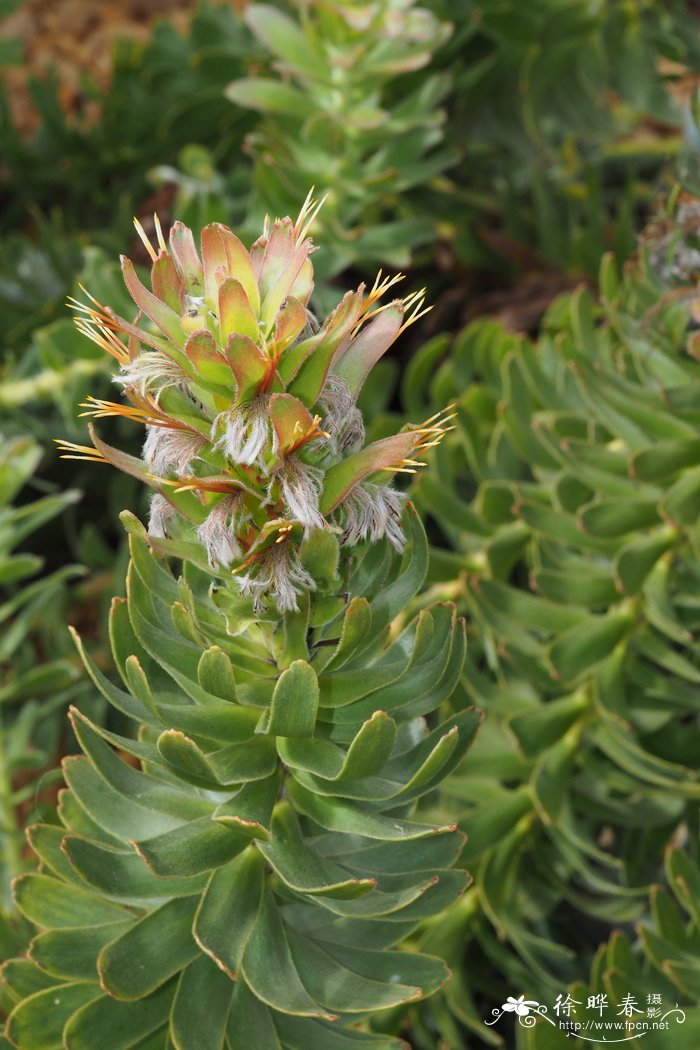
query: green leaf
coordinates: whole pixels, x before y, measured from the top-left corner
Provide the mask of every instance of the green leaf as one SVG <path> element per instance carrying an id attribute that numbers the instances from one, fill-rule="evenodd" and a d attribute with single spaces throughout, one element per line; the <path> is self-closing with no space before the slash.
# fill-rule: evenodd
<path id="1" fill-rule="evenodd" d="M 492 802 L 486 802 L 471 811 L 465 825 L 468 827 L 467 840 L 460 857 L 460 863 L 467 865 L 472 864 L 484 853 L 500 842 L 522 817 L 531 811 L 532 803 L 528 788 L 512 791 Z"/>
<path id="2" fill-rule="evenodd" d="M 127 931 L 101 951 L 97 963 L 101 986 L 118 1000 L 142 999 L 158 988 L 192 960 L 198 953 L 199 949 L 192 935 L 192 922 L 198 901 L 192 897 L 170 901 L 138 921 Z"/>
<path id="3" fill-rule="evenodd" d="M 277 806 L 273 819 L 271 843 L 259 845 L 260 851 L 286 885 L 296 893 L 308 894 L 342 900 L 353 900 L 373 890 L 377 884 L 375 879 L 360 879 L 348 876 L 348 872 L 339 866 L 327 861 L 306 846 L 296 815 L 288 804 L 281 803 Z"/>
<path id="4" fill-rule="evenodd" d="M 158 736 L 157 747 L 161 755 L 183 778 L 204 787 L 228 786 L 251 780 L 265 779 L 273 773 L 276 765 L 276 755 L 272 742 L 260 736 L 248 740 L 230 744 L 220 750 L 205 754 L 194 741 L 178 730 L 169 730 Z"/>
<path id="5" fill-rule="evenodd" d="M 700 924 L 700 868 L 683 850 L 675 848 L 667 851 L 665 859 L 666 872 L 670 885 L 680 902 L 695 922 Z"/>
<path id="6" fill-rule="evenodd" d="M 304 539 L 300 547 L 300 558 L 304 567 L 316 581 L 327 586 L 333 583 L 337 579 L 340 550 L 338 540 L 328 529 L 313 529 Z"/>
<path id="7" fill-rule="evenodd" d="M 264 885 L 264 859 L 256 849 L 249 847 L 232 861 L 213 872 L 199 904 L 193 927 L 193 934 L 202 951 L 206 952 L 222 970 L 232 978 L 237 976 L 244 950 L 257 917 Z"/>
<path id="8" fill-rule="evenodd" d="M 226 98 L 243 107 L 265 112 L 282 114 L 302 119 L 310 115 L 312 111 L 311 102 L 301 92 L 286 84 L 262 77 L 242 78 L 228 85 L 225 91 Z"/>
<path id="9" fill-rule="evenodd" d="M 64 1026 L 76 1010 L 100 995 L 99 986 L 95 983 L 73 983 L 56 986 L 37 993 L 24 1000 L 14 1008 L 7 1021 L 7 1035 L 14 1044 L 24 1050 L 60 1050 L 64 1045 L 62 1037 Z"/>
<path id="10" fill-rule="evenodd" d="M 323 58 L 309 42 L 295 21 L 281 11 L 267 4 L 252 4 L 247 7 L 245 14 L 246 21 L 256 35 L 274 55 L 282 59 L 289 69 L 301 74 L 305 79 L 310 76 L 324 80 L 329 79 L 330 71 Z"/>
<path id="11" fill-rule="evenodd" d="M 660 509 L 662 514 L 673 526 L 693 526 L 700 517 L 700 466 L 687 471 L 677 482 L 668 490 L 661 501 Z"/>
<path id="12" fill-rule="evenodd" d="M 550 826 L 557 821 L 568 795 L 568 786 L 574 770 L 575 753 L 581 735 L 576 731 L 572 731 L 543 754 L 535 769 L 531 782 L 531 788 L 536 808 L 544 823 Z"/>
<path id="13" fill-rule="evenodd" d="M 205 880 L 204 876 L 196 876 L 190 879 L 170 879 L 165 884 L 152 873 L 134 851 L 124 852 L 104 848 L 85 838 L 68 835 L 64 838 L 62 848 L 70 862 L 90 887 L 110 896 L 130 901 L 144 901 L 150 898 L 162 899 L 164 895 L 181 897 L 194 894 L 202 890 Z"/>
<path id="14" fill-rule="evenodd" d="M 371 838 L 395 841 L 415 839 L 455 831 L 455 825 L 434 826 L 396 819 L 364 809 L 349 802 L 318 797 L 293 780 L 289 782 L 289 792 L 291 799 L 301 812 L 329 830 L 342 832 L 348 834 L 358 834 Z"/>
<path id="15" fill-rule="evenodd" d="M 629 631 L 634 621 L 632 613 L 612 613 L 588 620 L 564 632 L 549 648 L 549 659 L 556 676 L 565 681 L 573 681 L 603 660 L 610 654 Z"/>
<path id="16" fill-rule="evenodd" d="M 64 1045 L 74 1050 L 95 1050 L 96 1045 L 102 1050 L 128 1050 L 141 1046 L 143 1039 L 166 1024 L 176 985 L 172 982 L 165 985 L 152 994 L 136 1002 L 119 1001 L 107 995 L 103 995 L 75 1012 L 64 1029 Z"/>
<path id="17" fill-rule="evenodd" d="M 318 708 L 319 698 L 319 686 L 315 671 L 305 660 L 295 660 L 279 677 L 273 693 L 269 719 L 266 729 L 268 733 L 284 737 L 307 738 L 313 736 Z"/>
<path id="18" fill-rule="evenodd" d="M 77 980 L 98 981 L 97 956 L 104 947 L 130 928 L 133 920 L 129 920 L 97 926 L 48 930 L 36 936 L 32 941 L 30 947 L 31 958 L 43 969 L 53 976 Z"/>
<path id="19" fill-rule="evenodd" d="M 229 861 L 248 845 L 251 835 L 245 833 L 240 826 L 233 830 L 213 821 L 210 817 L 203 817 L 163 834 L 135 843 L 135 848 L 156 875 L 164 878 L 181 876 L 187 877 L 217 868 Z"/>
<path id="20" fill-rule="evenodd" d="M 304 769 L 333 781 L 358 779 L 380 773 L 390 758 L 396 738 L 396 723 L 382 711 L 376 711 L 368 721 L 364 722 L 345 754 L 328 741 L 319 740 L 300 742 L 289 740 L 278 740 L 278 751 L 285 764 L 297 769 Z"/>
<path id="21" fill-rule="evenodd" d="M 14 899 L 19 910 L 29 921 L 42 928 L 65 928 L 100 925 L 110 921 L 118 921 L 128 917 L 128 911 L 99 897 L 46 875 L 33 873 L 18 877 L 13 884 Z"/>
<path id="22" fill-rule="evenodd" d="M 552 745 L 577 721 L 583 717 L 589 706 L 585 696 L 578 694 L 544 703 L 511 718 L 507 724 L 515 734 L 521 747 L 528 756 L 534 756 Z"/>
<path id="23" fill-rule="evenodd" d="M 170 1029 L 173 1041 L 178 1050 L 203 1050 L 204 1045 L 209 1050 L 223 1050 L 228 1016 L 235 986 L 231 978 L 206 956 L 200 956 L 183 971 L 179 981 L 171 1012 Z"/>
<path id="24" fill-rule="evenodd" d="M 599 500 L 583 508 L 578 516 L 581 527 L 595 536 L 604 537 L 616 537 L 638 529 L 655 525 L 660 521 L 657 500 Z"/>
<path id="25" fill-rule="evenodd" d="M 624 594 L 636 594 L 640 590 L 649 574 L 662 556 L 677 543 L 678 535 L 675 529 L 665 528 L 633 540 L 619 550 L 614 563 L 614 573 L 617 585 Z"/>
<path id="26" fill-rule="evenodd" d="M 275 1010 L 302 1016 L 320 1017 L 329 1020 L 337 1020 L 336 1015 L 324 1010 L 309 994 L 294 963 L 282 922 L 271 892 L 267 890 L 264 894 L 258 919 L 246 946 L 243 958 L 242 969 L 246 982 L 257 997 Z"/>
<path id="27" fill-rule="evenodd" d="M 284 1045 L 291 1050 L 307 1050 L 311 1047 L 322 1047 L 326 1050 L 407 1050 L 407 1044 L 402 1040 L 386 1035 L 371 1034 L 353 1029 L 340 1029 L 332 1024 L 307 1018 L 300 1018 L 284 1015 L 277 1022 L 279 1031 L 284 1040 Z"/>
<path id="28" fill-rule="evenodd" d="M 55 987 L 59 984 L 57 979 L 40 971 L 35 964 L 24 958 L 4 960 L 2 970 L 2 980 L 3 990 L 12 1002 L 18 1002 L 41 991 Z"/>
<path id="29" fill-rule="evenodd" d="M 268 1007 L 250 991 L 242 976 L 236 983 L 233 1002 L 229 1019 L 228 1032 L 228 1040 L 231 1050 L 249 1050 L 253 1046 L 262 1050 L 283 1050 L 271 1013 Z"/>
<path id="30" fill-rule="evenodd" d="M 230 703 L 236 700 L 236 686 L 233 668 L 230 657 L 218 646 L 214 645 L 203 652 L 198 665 L 198 680 L 203 689 L 215 696 Z M 218 733 L 213 739 L 218 739 Z"/>
<path id="31" fill-rule="evenodd" d="M 659 482 L 673 476 L 679 471 L 700 464 L 700 438 L 673 441 L 665 441 L 659 442 L 652 447 L 637 453 L 632 460 L 630 469 L 633 476 L 643 482 Z"/>
<path id="32" fill-rule="evenodd" d="M 290 940 L 294 960 L 299 972 L 303 974 L 308 988 L 314 997 L 329 1008 L 344 1013 L 355 1013 L 382 1009 L 406 1003 L 421 997 L 422 988 L 383 979 L 376 980 L 357 972 L 356 967 L 352 965 L 352 950 L 347 950 L 349 958 L 341 960 L 328 955 L 317 943 L 295 934 Z"/>

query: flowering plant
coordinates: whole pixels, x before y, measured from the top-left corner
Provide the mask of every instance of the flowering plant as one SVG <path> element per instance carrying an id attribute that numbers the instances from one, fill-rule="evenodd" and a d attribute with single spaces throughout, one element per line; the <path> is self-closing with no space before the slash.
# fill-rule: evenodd
<path id="1" fill-rule="evenodd" d="M 76 709 L 71 717 L 83 754 L 65 760 L 59 825 L 37 824 L 29 832 L 43 870 L 15 880 L 18 910 L 39 929 L 26 958 L 4 968 L 6 996 L 13 1003 L 6 1034 L 19 1050 L 93 1049 L 262 1050 L 403 1050 L 405 1043 L 372 1030 L 372 1013 L 428 996 L 449 977 L 441 959 L 398 947 L 423 920 L 444 909 L 465 890 L 466 874 L 453 868 L 464 842 L 455 826 L 413 820 L 416 799 L 435 790 L 463 756 L 478 727 L 478 711 L 462 710 L 443 725 L 425 720 L 453 693 L 465 658 L 464 628 L 450 603 L 405 615 L 428 566 L 425 536 L 415 511 L 388 483 L 394 472 L 417 469 L 421 455 L 446 432 L 446 414 L 366 446 L 356 397 L 371 366 L 422 310 L 422 295 L 379 304 L 397 277 L 348 294 L 321 325 L 308 310 L 312 280 L 309 200 L 298 220 L 276 220 L 248 252 L 229 229 L 215 224 L 203 230 L 201 260 L 190 231 L 176 222 L 168 246 L 157 223 L 158 251 L 146 241 L 153 263 L 150 291 L 123 259 L 124 280 L 139 310 L 134 323 L 98 303 L 79 305 L 78 326 L 116 358 L 129 405 L 90 399 L 85 410 L 94 417 L 121 415 L 147 424 L 143 460 L 118 451 L 92 431 L 93 447 L 62 442 L 65 455 L 114 464 L 154 489 L 148 530 L 126 513 L 132 555 L 125 600 L 114 601 L 110 624 L 113 655 L 125 687 L 116 687 L 75 640 L 94 684 L 123 716 L 139 725 L 137 739 L 94 724 Z"/>

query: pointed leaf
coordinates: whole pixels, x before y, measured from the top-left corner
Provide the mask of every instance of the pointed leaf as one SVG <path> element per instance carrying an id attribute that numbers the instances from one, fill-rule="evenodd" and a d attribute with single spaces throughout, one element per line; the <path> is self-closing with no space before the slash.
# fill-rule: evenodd
<path id="1" fill-rule="evenodd" d="M 172 258 L 169 254 L 161 252 L 154 263 L 151 270 L 151 277 L 152 289 L 155 296 L 166 304 L 172 310 L 181 316 L 184 302 L 183 286 Z"/>
<path id="2" fill-rule="evenodd" d="M 304 405 L 296 398 L 288 394 L 272 394 L 269 403 L 269 412 L 275 435 L 275 450 L 279 455 L 284 456 L 299 444 L 300 439 L 313 427 L 313 419 Z"/>
<path id="3" fill-rule="evenodd" d="M 180 270 L 187 292 L 195 297 L 201 297 L 204 293 L 204 280 L 202 264 L 199 257 L 191 230 L 178 220 L 174 222 L 169 235 L 170 248 Z"/>
<path id="4" fill-rule="evenodd" d="M 332 371 L 347 381 L 353 397 L 357 398 L 368 374 L 382 356 L 398 337 L 403 320 L 403 308 L 400 301 L 389 305 L 370 321 L 351 342 L 340 358 L 336 357 L 333 364 Z"/>
<path id="5" fill-rule="evenodd" d="M 174 310 L 159 299 L 142 284 L 137 275 L 134 266 L 128 258 L 122 256 L 121 261 L 123 277 L 128 290 L 140 310 L 156 324 L 167 338 L 178 348 L 182 343 L 184 338 L 181 318 Z"/>
<path id="6" fill-rule="evenodd" d="M 237 399 L 239 403 L 251 400 L 255 397 L 269 374 L 269 362 L 260 349 L 248 336 L 235 334 L 230 337 L 226 347 L 226 357 L 234 374 L 237 385 Z"/>
<path id="7" fill-rule="evenodd" d="M 326 516 L 338 506 L 355 485 L 378 471 L 386 472 L 387 477 L 401 467 L 404 460 L 411 457 L 417 446 L 420 436 L 419 431 L 406 431 L 375 442 L 330 468 L 325 474 L 324 489 L 319 505 L 322 513 Z"/>

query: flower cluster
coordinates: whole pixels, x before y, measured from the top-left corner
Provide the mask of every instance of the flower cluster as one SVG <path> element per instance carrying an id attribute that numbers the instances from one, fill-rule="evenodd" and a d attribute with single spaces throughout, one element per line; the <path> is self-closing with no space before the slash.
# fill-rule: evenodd
<path id="1" fill-rule="evenodd" d="M 319 324 L 308 306 L 313 287 L 312 244 L 308 231 L 319 205 L 308 198 L 296 222 L 286 217 L 267 224 L 249 252 L 231 230 L 220 224 L 207 225 L 201 233 L 201 257 L 190 229 L 175 221 L 167 243 L 156 216 L 156 248 L 137 222 L 136 226 L 152 261 L 150 290 L 141 282 L 130 260 L 122 258 L 123 279 L 139 311 L 133 323 L 90 297 L 90 305 L 74 301 L 79 329 L 116 359 L 127 404 L 89 398 L 83 408 L 94 418 L 120 414 L 146 425 L 142 461 L 109 446 L 91 429 L 93 448 L 60 442 L 64 455 L 108 462 L 143 479 L 153 490 L 149 527 L 150 537 L 194 540 L 204 548 L 212 571 L 233 573 L 242 594 L 252 597 L 258 610 L 272 598 L 281 612 L 297 608 L 299 594 L 315 585 L 299 558 L 299 543 L 314 529 L 333 529 L 345 546 L 385 537 L 400 551 L 405 541 L 400 521 L 403 495 L 388 484 L 393 474 L 423 466 L 417 456 L 440 441 L 450 417 L 443 412 L 421 425 L 365 446 L 363 418 L 355 402 L 369 371 L 404 329 L 424 313 L 422 292 L 382 304 L 383 297 L 403 277 L 377 278 L 373 287 L 347 293 L 327 320 Z"/>

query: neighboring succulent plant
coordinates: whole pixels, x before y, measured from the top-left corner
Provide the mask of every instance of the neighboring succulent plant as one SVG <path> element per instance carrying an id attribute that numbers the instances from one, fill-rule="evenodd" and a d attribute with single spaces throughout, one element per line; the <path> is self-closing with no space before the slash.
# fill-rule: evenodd
<path id="1" fill-rule="evenodd" d="M 685 848 L 671 848 L 665 853 L 664 872 L 668 887 L 660 883 L 652 886 L 648 919 L 637 925 L 634 937 L 619 929 L 595 953 L 588 980 L 581 979 L 567 990 L 582 1005 L 594 996 L 609 1004 L 618 1003 L 632 993 L 637 1007 L 632 1020 L 647 1020 L 642 1037 L 651 1050 L 694 1050 L 700 1039 L 700 969 L 698 965 L 700 908 L 700 866 Z M 570 1045 L 565 1031 L 559 1031 L 557 1039 L 547 1025 L 537 1023 L 527 1031 L 518 1031 L 518 1047 L 524 1050 L 563 1050 Z M 665 1014 L 671 1019 L 654 1030 L 654 1020 Z M 697 840 L 692 843 L 692 852 L 697 851 Z M 647 1008 L 648 1003 L 658 1004 L 659 1008 Z"/>
<path id="2" fill-rule="evenodd" d="M 402 1040 L 370 1031 L 371 1013 L 432 993 L 449 975 L 440 959 L 395 948 L 425 918 L 442 910 L 463 892 L 466 873 L 450 870 L 464 839 L 454 827 L 412 821 L 416 798 L 437 788 L 462 757 L 478 726 L 478 712 L 462 711 L 443 725 L 426 720 L 454 690 L 464 661 L 464 631 L 449 603 L 407 618 L 405 608 L 423 580 L 428 552 L 418 516 L 385 481 L 445 434 L 443 416 L 362 448 L 362 420 L 354 400 L 370 367 L 421 309 L 421 296 L 377 306 L 392 280 L 347 294 L 329 320 L 319 326 L 306 308 L 313 283 L 308 228 L 314 208 L 308 203 L 297 221 L 276 220 L 250 251 L 223 225 L 204 228 L 201 262 L 190 231 L 175 223 L 168 249 L 159 231 L 150 292 L 123 259 L 124 279 L 140 311 L 133 324 L 100 305 L 84 308 L 80 327 L 118 359 L 130 407 L 95 400 L 88 412 L 129 416 L 148 425 L 143 462 L 94 439 L 94 449 L 64 443 L 67 455 L 106 460 L 155 488 L 149 531 L 125 514 L 132 550 L 126 601 L 115 600 L 111 621 L 112 650 L 126 689 L 114 686 L 83 652 L 96 686 L 122 715 L 141 725 L 135 740 L 96 726 L 75 710 L 72 721 L 85 755 L 66 761 L 59 825 L 35 826 L 29 835 L 44 870 L 16 882 L 17 907 L 40 929 L 27 958 L 7 964 L 3 976 L 14 1005 L 6 1035 L 21 1050 L 176 1047 L 180 1050 L 341 1050 L 357 1046 L 401 1050 Z M 173 576 L 170 558 L 183 559 L 182 577 Z"/>
<path id="3" fill-rule="evenodd" d="M 582 290 L 553 304 L 536 345 L 484 320 L 468 328 L 448 352 L 443 339 L 428 346 L 407 371 L 405 389 L 409 410 L 427 410 L 421 389 L 434 399 L 457 398 L 458 428 L 436 454 L 435 469 L 421 476 L 414 496 L 431 516 L 433 597 L 441 593 L 459 601 L 469 616 L 471 640 L 462 701 L 483 707 L 486 720 L 468 768 L 453 774 L 446 789 L 454 801 L 441 812 L 457 815 L 471 832 L 461 862 L 476 866 L 472 897 L 444 918 L 426 943 L 436 945 L 461 927 L 450 961 L 463 975 L 446 992 L 456 1015 L 485 1034 L 471 996 L 485 991 L 482 974 L 505 969 L 524 993 L 582 975 L 579 966 L 612 924 L 645 918 L 647 887 L 658 878 L 664 848 L 697 823 L 700 795 L 697 699 L 700 659 L 697 637 L 697 549 L 700 506 L 700 444 L 695 285 L 668 287 L 644 263 L 632 265 L 621 282 L 609 258 L 601 268 L 601 306 Z M 680 257 L 677 242 L 651 243 L 651 260 Z"/>

